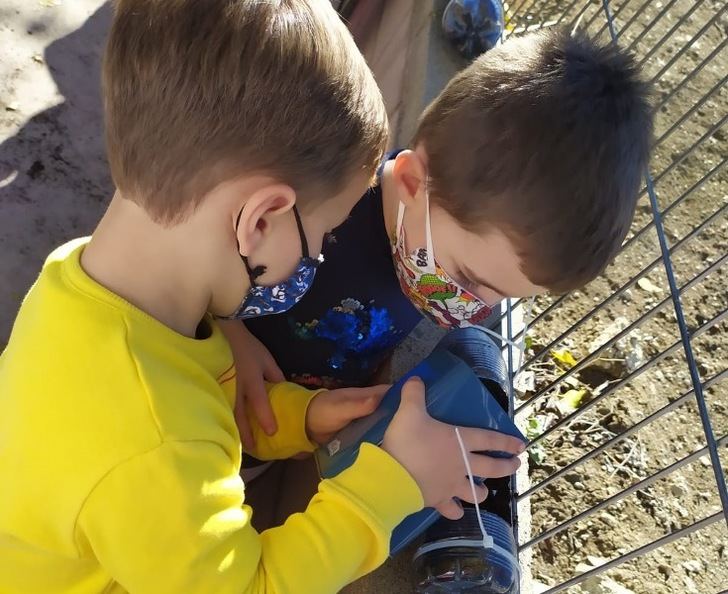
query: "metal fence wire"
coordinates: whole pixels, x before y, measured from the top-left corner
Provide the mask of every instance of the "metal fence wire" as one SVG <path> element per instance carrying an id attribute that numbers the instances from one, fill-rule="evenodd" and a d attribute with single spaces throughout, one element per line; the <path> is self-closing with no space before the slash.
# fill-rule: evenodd
<path id="1" fill-rule="evenodd" d="M 518 479 L 515 512 L 530 508 L 530 531 L 520 530 L 519 551 L 523 560 L 527 555 L 533 578 L 523 591 L 611 593 L 728 593 L 728 493 L 725 475 L 728 459 L 728 305 L 728 190 L 726 124 L 728 116 L 728 3 L 723 0 L 515 0 L 506 6 L 506 36 L 557 25 L 581 28 L 602 39 L 621 44 L 635 54 L 646 78 L 653 82 L 656 135 L 652 160 L 641 194 L 633 227 L 618 257 L 602 276 L 582 290 L 564 296 L 537 298 L 525 338 L 523 332 L 524 302 L 508 302 L 502 323 L 512 341 L 525 340 L 526 354 L 514 383 L 513 413 L 531 439 L 528 475 Z M 512 369 L 519 355 L 512 348 L 507 354 Z"/>

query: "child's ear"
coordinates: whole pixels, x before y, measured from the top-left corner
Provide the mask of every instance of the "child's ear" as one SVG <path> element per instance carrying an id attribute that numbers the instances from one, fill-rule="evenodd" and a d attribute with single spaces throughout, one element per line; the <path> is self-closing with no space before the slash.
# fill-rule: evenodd
<path id="1" fill-rule="evenodd" d="M 422 158 L 416 151 L 409 150 L 405 150 L 396 155 L 393 172 L 393 178 L 395 182 L 399 196 L 400 201 L 404 203 L 406 207 L 412 207 L 417 197 L 419 190 L 424 187 L 427 179 L 427 173 L 425 164 Z"/>
<path id="2" fill-rule="evenodd" d="M 287 185 L 278 183 L 271 183 L 256 190 L 248 199 L 242 207 L 237 228 L 237 238 L 239 243 L 241 255 L 248 256 L 262 243 L 273 227 L 277 218 L 291 210 L 296 203 L 296 195 L 294 189 Z"/>

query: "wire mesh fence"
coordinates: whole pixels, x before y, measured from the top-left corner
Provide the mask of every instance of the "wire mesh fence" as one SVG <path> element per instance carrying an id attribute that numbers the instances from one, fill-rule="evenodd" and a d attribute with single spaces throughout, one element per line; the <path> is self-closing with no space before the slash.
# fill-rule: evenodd
<path id="1" fill-rule="evenodd" d="M 524 303 L 510 302 L 503 314 L 512 339 L 524 339 L 527 348 L 513 404 L 515 416 L 531 437 L 529 474 L 526 484 L 520 484 L 515 506 L 531 505 L 531 534 L 519 543 L 520 552 L 531 552 L 536 592 L 728 593 L 728 494 L 725 476 L 728 463 L 728 189 L 726 123 L 728 116 L 728 4 L 723 0 L 515 0 L 506 8 L 507 36 L 556 25 L 583 29 L 602 39 L 617 42 L 635 54 L 646 78 L 653 82 L 656 132 L 654 153 L 639 202 L 633 227 L 618 257 L 604 275 L 582 290 L 564 296 L 537 298 L 526 337 L 510 316 L 522 313 Z"/>

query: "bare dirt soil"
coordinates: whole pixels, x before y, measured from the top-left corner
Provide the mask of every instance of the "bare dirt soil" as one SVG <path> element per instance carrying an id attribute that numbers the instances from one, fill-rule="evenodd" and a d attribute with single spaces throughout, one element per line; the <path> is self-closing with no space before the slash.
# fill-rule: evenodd
<path id="1" fill-rule="evenodd" d="M 522 396 L 521 423 L 531 421 L 534 436 L 550 428 L 531 459 L 533 538 L 706 446 L 706 440 L 682 346 L 663 264 L 657 261 L 661 253 L 653 225 L 632 241 L 602 277 L 548 309 L 558 298 L 541 298 L 535 303 L 535 315 L 545 312 L 529 330 L 530 356 L 549 348 L 530 368 L 535 374 L 535 387 Z M 661 2 L 609 2 L 622 45 L 632 45 L 649 79 L 655 77 L 656 147 L 651 166 L 678 287 L 688 284 L 681 297 L 701 382 L 709 382 L 705 395 L 713 433 L 719 438 L 728 435 L 728 280 L 725 262 L 728 252 L 728 187 L 726 127 L 728 95 L 723 79 L 728 71 L 728 21 L 725 2 L 681 0 Z M 704 455 L 534 546 L 533 575 L 546 589 L 721 511 L 711 460 Z M 718 593 L 728 588 L 728 531 L 722 518 L 700 530 L 565 591 L 599 593 Z M 548 478 L 686 393 L 665 415 L 539 487 Z M 581 26 L 608 36 L 602 2 L 578 2 L 570 9 L 566 24 L 583 12 Z M 514 21 L 524 25 L 557 19 L 570 2 L 533 2 Z M 632 234 L 653 223 L 652 210 L 646 193 L 641 199 Z M 578 364 L 567 380 L 551 385 L 574 364 L 572 360 L 558 361 L 550 351 L 567 350 Z M 636 321 L 625 336 L 585 364 L 578 363 Z M 575 410 L 567 404 L 569 390 L 586 392 Z M 617 291 L 617 295 L 595 314 L 591 312 Z M 724 476 L 728 452 L 720 448 Z M 707 268 L 710 273 L 691 282 Z"/>
<path id="2" fill-rule="evenodd" d="M 104 151 L 100 92 L 100 58 L 111 14 L 110 3 L 100 0 L 3 0 L 0 4 L 0 247 L 0 350 L 4 346 L 21 300 L 36 277 L 45 257 L 58 246 L 73 238 L 89 234 L 100 217 L 113 190 Z"/>

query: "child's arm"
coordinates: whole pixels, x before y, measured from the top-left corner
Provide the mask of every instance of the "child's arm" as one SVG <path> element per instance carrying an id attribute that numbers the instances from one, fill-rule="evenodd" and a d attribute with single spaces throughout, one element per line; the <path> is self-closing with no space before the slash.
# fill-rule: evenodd
<path id="1" fill-rule="evenodd" d="M 293 515 L 284 526 L 258 534 L 250 525 L 251 509 L 244 504 L 244 488 L 236 467 L 238 438 L 221 428 L 219 436 L 209 441 L 164 442 L 112 469 L 91 492 L 78 518 L 76 530 L 81 556 L 95 556 L 110 576 L 129 592 L 163 594 L 271 592 L 311 594 L 336 592 L 348 582 L 374 569 L 386 558 L 391 530 L 404 516 L 421 508 L 424 502 L 416 483 L 395 459 L 375 446 L 365 446 L 355 464 L 334 480 L 324 481 L 304 514 Z M 362 412 L 343 399 L 322 394 L 310 401 L 309 434 L 322 440 Z M 290 411 L 283 411 L 282 419 L 294 418 Z M 289 395 L 280 402 L 295 402 Z M 363 398 L 366 411 L 372 406 Z M 299 423 L 305 435 L 304 419 Z M 375 406 L 383 390 L 373 400 Z"/>
<path id="2" fill-rule="evenodd" d="M 390 457 L 376 447 L 365 448 L 356 465 L 333 481 L 324 481 L 305 514 L 295 515 L 283 527 L 257 534 L 250 524 L 252 510 L 244 504 L 244 489 L 231 458 L 219 445 L 211 442 L 175 442 L 165 444 L 114 469 L 91 493 L 77 521 L 77 531 L 82 553 L 95 556 L 107 572 L 129 592 L 162 594 L 195 593 L 241 594 L 245 592 L 263 592 L 312 594 L 337 592 L 346 582 L 375 568 L 387 555 L 389 532 L 403 516 L 420 508 L 423 502 L 415 483 Z M 364 477 L 379 477 L 370 482 Z M 383 478 L 389 485 L 379 485 Z"/>
<path id="3" fill-rule="evenodd" d="M 278 421 L 278 430 L 269 436 L 260 426 L 249 408 L 246 412 L 250 420 L 250 429 L 256 446 L 248 452 L 262 460 L 272 460 L 288 458 L 302 452 L 311 452 L 317 447 L 317 443 L 324 443 L 338 431 L 354 419 L 373 413 L 390 385 L 380 385 L 363 388 L 347 388 L 312 391 L 292 383 L 285 382 L 276 384 L 266 384 L 271 408 Z"/>
<path id="4" fill-rule="evenodd" d="M 333 594 L 347 583 L 377 567 L 387 557 L 392 529 L 407 515 L 426 505 L 439 506 L 449 517 L 460 515 L 451 497 L 471 498 L 453 429 L 427 416 L 422 385 L 410 380 L 403 391 L 402 403 L 387 432 L 383 448 L 363 444 L 357 462 L 334 479 L 323 481 L 305 513 L 292 515 L 284 525 L 258 535 L 250 525 L 251 509 L 244 505 L 244 491 L 236 463 L 239 439 L 222 429 L 209 440 L 164 442 L 110 470 L 89 494 L 76 522 L 76 543 L 80 557 L 96 557 L 110 577 L 128 591 L 143 594 L 247 593 Z M 469 451 L 497 450 L 516 453 L 523 448 L 518 439 L 482 430 L 460 429 Z M 470 464 L 476 476 L 503 476 L 514 471 L 518 462 L 470 454 Z M 310 415 L 310 419 L 335 418 L 337 406 L 349 406 L 339 398 L 323 398 L 319 401 L 324 408 Z M 312 428 L 325 433 L 334 427 L 324 425 Z"/>

